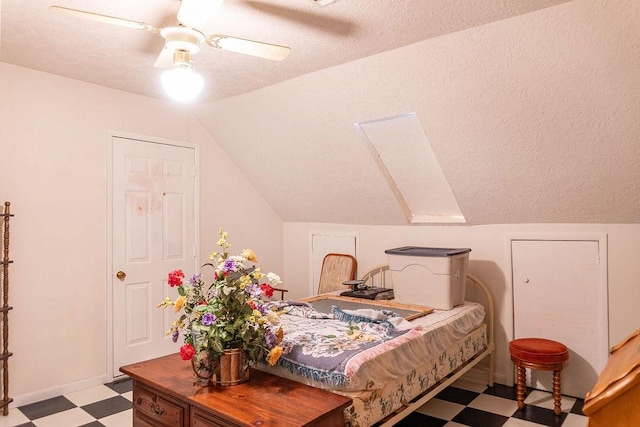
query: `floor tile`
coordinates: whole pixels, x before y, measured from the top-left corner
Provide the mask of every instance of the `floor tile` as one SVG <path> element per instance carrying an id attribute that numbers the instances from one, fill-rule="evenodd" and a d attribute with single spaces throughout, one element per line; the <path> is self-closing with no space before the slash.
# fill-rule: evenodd
<path id="1" fill-rule="evenodd" d="M 485 394 L 481 394 L 467 406 L 477 409 L 509 417 L 517 410 L 517 402 L 513 400 Z"/>
<path id="2" fill-rule="evenodd" d="M 500 427 L 504 425 L 509 418 L 508 417 L 483 411 L 476 409 L 467 407 L 457 415 L 452 421 L 453 421 L 470 426 L 495 427 Z"/>
<path id="3" fill-rule="evenodd" d="M 16 408 L 10 408 L 7 416 L 0 416 L 0 427 L 9 427 L 16 426 L 22 424 L 29 423 L 30 419 Z"/>
<path id="4" fill-rule="evenodd" d="M 29 420 L 32 420 L 51 415 L 60 412 L 68 410 L 77 407 L 70 401 L 61 395 L 57 397 L 27 405 L 22 406 L 18 408 L 23 414 L 27 416 Z"/>
<path id="5" fill-rule="evenodd" d="M 509 418 L 505 424 L 504 423 L 503 427 L 541 427 L 541 424 L 536 423 L 521 419 L 515 418 Z"/>
<path id="6" fill-rule="evenodd" d="M 436 397 L 447 401 L 453 402 L 464 405 L 468 405 L 472 401 L 480 394 L 478 393 L 453 387 L 448 387 L 437 395 Z"/>
<path id="7" fill-rule="evenodd" d="M 582 411 L 582 410 L 584 404 L 584 400 L 582 399 L 576 399 L 576 401 L 575 403 L 569 412 L 575 414 L 584 415 Z"/>
<path id="8" fill-rule="evenodd" d="M 513 400 L 517 400 L 517 391 L 516 387 L 512 387 L 499 384 L 494 384 L 494 387 L 489 387 L 483 392 L 486 394 L 492 395 Z M 526 392 L 525 395 L 526 397 Z"/>
<path id="9" fill-rule="evenodd" d="M 553 395 L 549 392 L 537 390 L 534 390 L 529 393 L 529 395 L 525 398 L 524 403 L 541 407 L 553 410 L 554 408 L 554 404 Z M 561 407 L 564 412 L 568 412 L 572 408 L 576 401 L 576 398 L 565 396 L 561 396 Z"/>
<path id="10" fill-rule="evenodd" d="M 125 379 L 124 380 L 120 380 L 110 383 L 104 385 L 118 393 L 121 394 L 132 391 L 132 380 L 130 379 Z"/>
<path id="11" fill-rule="evenodd" d="M 34 425 L 37 427 L 78 427 L 90 423 L 96 419 L 80 408 L 74 408 L 33 420 Z"/>
<path id="12" fill-rule="evenodd" d="M 447 421 L 414 412 L 405 418 L 395 425 L 397 427 L 443 427 L 447 422 Z"/>
<path id="13" fill-rule="evenodd" d="M 437 398 L 433 398 L 420 407 L 416 412 L 445 420 L 451 420 L 461 411 L 466 407 L 460 404 L 443 400 Z"/>
<path id="14" fill-rule="evenodd" d="M 82 409 L 97 419 L 100 419 L 132 408 L 132 403 L 128 400 L 119 395 L 118 396 L 92 403 L 88 405 L 82 406 Z"/>
<path id="15" fill-rule="evenodd" d="M 562 427 L 587 427 L 588 423 L 588 419 L 586 416 L 570 413 L 569 413 L 564 421 L 562 425 Z"/>
<path id="16" fill-rule="evenodd" d="M 106 417 L 99 420 L 105 427 L 114 427 L 131 426 L 133 423 L 133 409 L 129 409 Z"/>
<path id="17" fill-rule="evenodd" d="M 554 414 L 553 410 L 533 405 L 526 404 L 524 408 L 515 412 L 512 416 L 514 418 L 522 419 L 550 427 L 560 427 L 568 414 L 563 411 L 558 417 Z"/>
<path id="18" fill-rule="evenodd" d="M 87 388 L 79 391 L 66 394 L 63 396 L 66 398 L 77 406 L 82 406 L 112 397 L 119 396 L 117 392 L 103 385 L 99 385 Z"/>

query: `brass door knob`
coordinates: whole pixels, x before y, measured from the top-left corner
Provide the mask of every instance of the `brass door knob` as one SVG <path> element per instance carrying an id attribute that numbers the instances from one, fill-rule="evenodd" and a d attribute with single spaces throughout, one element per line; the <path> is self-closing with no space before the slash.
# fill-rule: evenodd
<path id="1" fill-rule="evenodd" d="M 116 274 L 116 276 L 119 280 L 123 281 L 125 279 L 126 275 L 126 273 L 122 271 L 118 271 Z"/>

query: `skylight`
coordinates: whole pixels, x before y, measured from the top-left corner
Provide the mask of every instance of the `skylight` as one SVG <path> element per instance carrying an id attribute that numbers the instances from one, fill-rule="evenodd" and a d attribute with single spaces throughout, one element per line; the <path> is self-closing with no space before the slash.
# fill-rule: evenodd
<path id="1" fill-rule="evenodd" d="M 407 217 L 409 223 L 465 223 L 465 220 L 429 142 L 415 113 L 402 115 L 364 122 L 356 123 L 355 126 L 387 181 Z"/>

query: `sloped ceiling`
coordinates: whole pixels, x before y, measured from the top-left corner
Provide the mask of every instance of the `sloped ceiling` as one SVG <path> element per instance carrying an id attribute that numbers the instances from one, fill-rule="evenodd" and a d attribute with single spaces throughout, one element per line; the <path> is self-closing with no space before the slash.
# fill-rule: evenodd
<path id="1" fill-rule="evenodd" d="M 189 107 L 284 221 L 408 225 L 407 218 L 355 129 L 353 124 L 415 112 L 467 224 L 536 223 L 636 223 L 640 221 L 639 93 L 640 89 L 640 7 L 636 0 L 580 0 L 394 1 L 340 0 L 326 8 L 318 8 L 310 0 L 226 1 L 211 25 L 216 32 L 292 46 L 292 56 L 276 63 L 215 50 L 200 52 L 196 65 L 210 84 L 200 103 Z M 45 7 L 56 4 L 158 24 L 169 20 L 178 6 L 177 0 L 153 0 L 100 2 L 96 0 L 1 0 L 0 60 L 122 90 L 162 98 L 157 82 L 158 70 L 149 69 L 163 43 L 147 33 L 54 16 Z M 221 192 L 234 190 L 222 177 Z"/>
<path id="2" fill-rule="evenodd" d="M 533 223 L 638 223 L 640 218 L 640 110 L 640 17 L 638 2 L 579 0 L 428 40 L 297 78 L 270 87 L 199 107 L 198 116 L 285 221 L 298 221 L 370 224 L 408 224 L 390 189 L 354 129 L 353 123 L 415 112 L 436 155 L 468 224 Z"/>
<path id="3" fill-rule="evenodd" d="M 205 45 L 194 57 L 194 69 L 205 77 L 205 88 L 198 100 L 209 101 L 244 93 L 308 73 L 430 38 L 493 22 L 559 4 L 568 0 L 428 0 L 377 1 L 373 0 L 338 0 L 327 7 L 318 7 L 312 0 L 226 0 L 202 31 L 207 34 L 218 33 L 292 47 L 292 52 L 284 61 L 276 62 L 211 48 Z M 1 36 L 0 61 L 56 74 L 117 89 L 159 98 L 166 98 L 159 84 L 162 70 L 152 67 L 164 43 L 162 37 L 148 32 L 100 23 L 54 13 L 48 10 L 50 4 L 148 23 L 157 27 L 177 25 L 175 17 L 180 5 L 180 0 L 1 0 Z"/>

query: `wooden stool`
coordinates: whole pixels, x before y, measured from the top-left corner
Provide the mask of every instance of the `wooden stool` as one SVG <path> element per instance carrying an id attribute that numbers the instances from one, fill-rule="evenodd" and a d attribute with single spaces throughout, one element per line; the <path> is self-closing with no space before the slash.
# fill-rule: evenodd
<path id="1" fill-rule="evenodd" d="M 568 360 L 569 356 L 568 350 L 566 346 L 558 342 L 546 339 L 536 338 L 523 338 L 514 340 L 509 343 L 509 350 L 511 358 L 517 369 L 517 401 L 519 410 L 524 407 L 524 397 L 526 389 L 526 373 L 525 368 L 541 370 L 553 370 L 553 388 L 554 410 L 555 415 L 561 415 L 561 378 L 560 374 L 564 364 Z"/>

